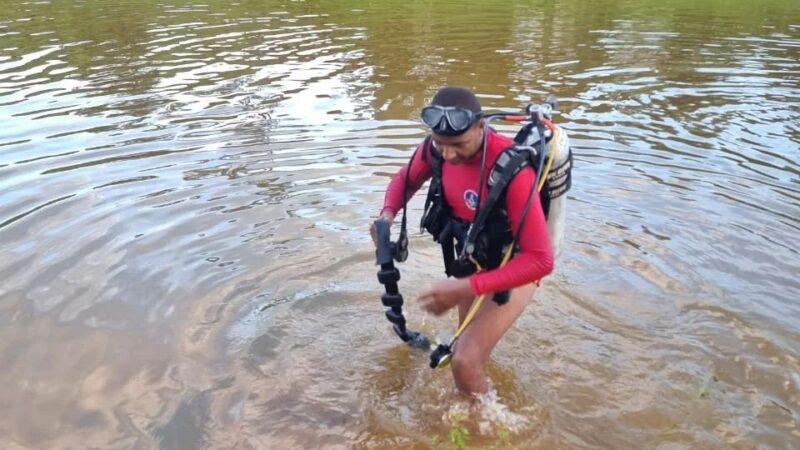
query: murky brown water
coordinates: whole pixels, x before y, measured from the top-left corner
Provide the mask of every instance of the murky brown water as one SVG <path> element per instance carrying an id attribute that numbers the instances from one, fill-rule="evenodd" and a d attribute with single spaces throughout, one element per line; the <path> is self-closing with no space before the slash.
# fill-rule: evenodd
<path id="1" fill-rule="evenodd" d="M 519 107 L 550 92 L 562 98 L 558 120 L 572 136 L 577 166 L 570 198 L 566 250 L 533 304 L 496 350 L 491 372 L 499 398 L 465 413 L 470 445 L 523 448 L 797 448 L 800 441 L 800 169 L 800 9 L 796 1 L 647 1 L 455 2 L 70 1 L 2 2 L 0 22 L 0 448 L 239 448 L 428 448 L 447 448 L 453 413 L 467 407 L 454 393 L 449 372 L 428 370 L 425 356 L 400 345 L 383 316 L 367 226 L 381 204 L 384 185 L 425 133 L 415 115 L 436 88 L 447 83 L 467 84 L 480 93 L 486 108 Z M 440 275 L 438 249 L 425 237 L 415 235 L 400 287 L 409 299 Z M 443 338 L 452 333 L 454 318 L 428 319 L 412 304 L 409 315 L 414 326 Z M 421 198 L 413 202 L 412 223 L 419 217 Z"/>

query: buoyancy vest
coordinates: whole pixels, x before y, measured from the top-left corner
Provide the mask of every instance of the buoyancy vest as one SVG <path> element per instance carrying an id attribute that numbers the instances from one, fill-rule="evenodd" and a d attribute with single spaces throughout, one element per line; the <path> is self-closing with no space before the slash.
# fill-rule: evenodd
<path id="1" fill-rule="evenodd" d="M 471 223 L 454 216 L 445 199 L 442 178 L 443 157 L 432 145 L 430 135 L 423 143 L 423 157 L 430 158 L 432 177 L 425 202 L 421 225 L 442 247 L 446 275 L 459 278 L 466 277 L 481 269 L 487 270 L 499 267 L 508 246 L 514 244 L 514 237 L 506 209 L 505 194 L 510 183 L 518 173 L 526 167 L 531 167 L 538 173 L 540 169 L 540 148 L 537 129 L 531 124 L 527 124 L 516 135 L 513 144 L 502 151 L 495 161 L 487 179 L 488 191 L 485 202 L 481 201 L 477 208 L 475 218 Z M 571 185 L 572 150 L 558 166 L 551 168 L 544 185 L 539 194 L 543 212 L 547 218 L 551 201 L 565 194 Z M 495 293 L 495 300 L 502 304 L 509 293 Z"/>

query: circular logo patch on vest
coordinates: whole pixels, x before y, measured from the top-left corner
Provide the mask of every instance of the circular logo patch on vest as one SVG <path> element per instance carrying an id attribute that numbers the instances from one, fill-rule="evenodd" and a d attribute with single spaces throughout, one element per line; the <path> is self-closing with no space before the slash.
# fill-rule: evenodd
<path id="1" fill-rule="evenodd" d="M 468 190 L 464 192 L 464 198 L 466 206 L 472 210 L 476 210 L 478 200 L 478 196 L 476 192 L 472 190 Z"/>

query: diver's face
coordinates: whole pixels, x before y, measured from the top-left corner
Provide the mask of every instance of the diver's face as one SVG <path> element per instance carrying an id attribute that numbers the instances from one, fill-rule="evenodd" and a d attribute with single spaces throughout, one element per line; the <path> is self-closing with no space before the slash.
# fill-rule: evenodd
<path id="1" fill-rule="evenodd" d="M 440 152 L 444 160 L 452 164 L 460 164 L 474 157 L 482 148 L 482 143 L 484 127 L 484 120 L 479 120 L 465 132 L 457 136 L 450 136 L 432 133 L 432 139 L 434 147 Z"/>

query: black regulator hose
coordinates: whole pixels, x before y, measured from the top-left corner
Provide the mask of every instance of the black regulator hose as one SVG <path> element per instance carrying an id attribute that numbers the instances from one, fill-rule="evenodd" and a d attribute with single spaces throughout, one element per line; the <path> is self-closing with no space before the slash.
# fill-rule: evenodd
<path id="1" fill-rule="evenodd" d="M 395 333 L 405 342 L 413 347 L 427 349 L 431 346 L 429 341 L 422 333 L 407 329 L 406 320 L 402 312 L 403 298 L 399 291 L 397 283 L 400 279 L 400 272 L 394 265 L 394 259 L 401 260 L 407 251 L 404 247 L 405 242 L 391 243 L 390 232 L 390 221 L 380 219 L 375 222 L 377 246 L 376 253 L 377 264 L 381 266 L 377 274 L 379 282 L 384 285 L 385 292 L 381 297 L 382 304 L 388 308 L 385 312 L 387 319 L 392 323 Z"/>

